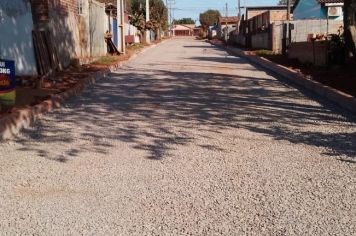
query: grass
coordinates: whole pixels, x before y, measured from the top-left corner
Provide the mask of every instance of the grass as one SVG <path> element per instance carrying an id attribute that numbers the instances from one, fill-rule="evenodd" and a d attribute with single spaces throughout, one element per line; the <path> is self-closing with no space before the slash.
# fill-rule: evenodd
<path id="1" fill-rule="evenodd" d="M 274 54 L 273 51 L 263 49 L 261 50 L 257 50 L 255 51 L 256 55 L 260 56 L 273 55 Z"/>
<path id="2" fill-rule="evenodd" d="M 112 55 L 106 55 L 108 56 L 103 56 L 101 57 L 97 60 L 92 63 L 92 64 L 101 65 L 110 65 L 118 61 L 120 57 L 121 56 L 116 55 L 110 56 Z"/>
<path id="3" fill-rule="evenodd" d="M 138 50 L 143 48 L 148 45 L 140 43 L 135 43 L 133 44 L 128 46 L 127 49 L 130 50 Z"/>

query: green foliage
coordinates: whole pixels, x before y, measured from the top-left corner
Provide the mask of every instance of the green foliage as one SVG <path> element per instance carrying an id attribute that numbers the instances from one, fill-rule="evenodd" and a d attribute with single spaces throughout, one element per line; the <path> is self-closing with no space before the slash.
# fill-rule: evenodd
<path id="1" fill-rule="evenodd" d="M 175 24 L 195 24 L 195 21 L 191 18 L 181 18 L 183 19 L 175 20 L 172 22 Z"/>
<path id="2" fill-rule="evenodd" d="M 263 56 L 273 55 L 274 53 L 273 52 L 269 50 L 261 49 L 262 50 L 257 50 L 255 51 L 256 55 Z"/>
<path id="3" fill-rule="evenodd" d="M 146 16 L 145 1 L 146 0 L 131 0 L 131 14 L 129 17 L 130 23 L 136 27 L 140 32 L 144 32 L 146 29 L 145 14 Z"/>
<path id="4" fill-rule="evenodd" d="M 211 26 L 215 23 L 217 23 L 219 18 L 221 15 L 219 11 L 217 10 L 212 10 L 210 9 L 205 12 L 200 14 L 200 22 L 201 24 L 205 29 Z"/>
<path id="5" fill-rule="evenodd" d="M 168 11 L 163 1 L 161 0 L 151 0 L 149 1 L 150 7 L 150 20 L 152 23 L 152 29 L 155 30 L 163 28 L 166 29 L 167 27 L 168 15 Z"/>
<path id="6" fill-rule="evenodd" d="M 165 5 L 162 0 L 149 0 L 150 16 L 150 21 L 146 23 L 145 19 L 146 17 L 146 0 L 130 0 L 131 8 L 131 14 L 129 18 L 131 24 L 138 28 L 142 33 L 146 30 L 153 30 L 166 29 L 167 27 L 168 15 L 168 11 Z"/>

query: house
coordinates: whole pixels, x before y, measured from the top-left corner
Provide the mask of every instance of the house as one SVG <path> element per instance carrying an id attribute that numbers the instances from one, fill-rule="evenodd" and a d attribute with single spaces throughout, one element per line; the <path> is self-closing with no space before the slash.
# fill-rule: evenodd
<path id="1" fill-rule="evenodd" d="M 194 27 L 193 31 L 193 35 L 196 36 L 198 36 L 203 33 L 204 30 L 202 26 L 196 26 L 198 27 Z"/>
<path id="2" fill-rule="evenodd" d="M 214 26 L 209 26 L 208 31 L 208 38 L 211 39 L 215 38 L 217 35 L 218 28 L 217 24 L 212 25 Z"/>
<path id="3" fill-rule="evenodd" d="M 283 27 L 282 29 L 284 23 L 287 19 L 287 6 L 257 6 L 255 7 L 247 7 L 246 12 L 242 19 L 238 29 L 236 30 L 234 40 L 235 43 L 251 48 L 262 49 L 266 49 L 271 50 L 275 52 L 281 52 L 282 48 L 282 41 L 283 33 L 282 35 Z"/>
<path id="4" fill-rule="evenodd" d="M 341 20 L 343 20 L 343 10 L 344 0 L 297 0 L 294 5 L 292 9 L 294 20 L 317 19 Z"/>
<path id="5" fill-rule="evenodd" d="M 218 23 L 217 26 L 217 33 L 218 37 L 226 41 L 228 40 L 228 37 L 230 33 L 231 32 L 235 30 L 236 30 L 238 23 L 239 25 L 240 18 L 236 16 L 231 16 L 229 17 L 219 17 Z"/>
<path id="6" fill-rule="evenodd" d="M 173 34 L 173 36 L 192 36 L 194 35 L 194 31 L 195 25 L 193 24 L 176 24 L 178 25 L 174 25 L 172 30 Z"/>
<path id="7" fill-rule="evenodd" d="M 286 12 L 287 6 L 281 5 L 278 6 L 252 6 L 246 7 L 245 19 L 246 21 L 254 17 L 262 14 L 269 11 L 275 20 L 281 20 L 286 19 L 287 10 Z"/>
<path id="8" fill-rule="evenodd" d="M 129 16 L 128 12 L 125 12 L 124 15 L 125 29 L 124 27 L 125 35 L 125 42 L 127 45 L 130 44 L 136 43 L 140 43 L 140 34 L 137 28 L 131 24 L 130 25 Z"/>
<path id="9" fill-rule="evenodd" d="M 288 48 L 288 58 L 297 59 L 303 63 L 311 63 L 320 66 L 326 66 L 329 62 L 329 45 L 326 40 L 330 34 L 340 34 L 344 25 L 344 14 L 343 10 L 344 2 L 343 0 L 297 0 L 292 8 L 294 19 L 291 23 L 294 24 L 290 34 L 291 42 Z"/>

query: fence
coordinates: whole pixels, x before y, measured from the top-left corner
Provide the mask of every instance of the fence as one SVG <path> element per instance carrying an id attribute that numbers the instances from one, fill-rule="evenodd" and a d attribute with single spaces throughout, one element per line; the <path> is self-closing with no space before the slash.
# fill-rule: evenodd
<path id="1" fill-rule="evenodd" d="M 89 42 L 90 48 L 90 56 L 93 57 L 101 56 L 106 54 L 107 50 L 105 42 L 104 37 L 105 32 L 108 30 L 108 20 L 107 16 L 105 12 L 105 4 L 97 2 L 93 0 L 89 1 L 89 30 L 90 44 Z"/>
<path id="2" fill-rule="evenodd" d="M 329 24 L 327 20 L 298 20 L 296 21 L 291 21 L 291 25 L 292 23 L 294 28 L 291 32 L 291 42 L 304 42 L 308 41 L 308 36 L 311 34 L 337 34 L 341 26 L 343 26 L 343 21 L 329 20 Z"/>

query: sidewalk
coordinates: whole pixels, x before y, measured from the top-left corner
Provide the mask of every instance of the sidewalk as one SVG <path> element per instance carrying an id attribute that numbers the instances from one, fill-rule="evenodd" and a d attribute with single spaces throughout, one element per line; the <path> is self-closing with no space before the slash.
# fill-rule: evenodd
<path id="1" fill-rule="evenodd" d="M 212 41 L 208 41 L 213 45 L 223 48 L 227 51 L 233 55 L 246 58 L 252 63 L 257 65 L 288 80 L 304 88 L 313 92 L 321 97 L 325 98 L 341 107 L 350 111 L 356 114 L 356 98 L 351 95 L 330 87 L 323 84 L 317 81 L 307 78 L 300 73 L 294 70 L 271 61 L 266 58 L 251 54 L 251 53 L 238 48 L 222 46 L 223 45 Z"/>
<path id="2" fill-rule="evenodd" d="M 80 95 L 83 90 L 88 86 L 93 84 L 98 80 L 106 77 L 112 72 L 118 69 L 126 62 L 149 49 L 156 46 L 159 42 L 155 42 L 150 45 L 146 45 L 143 47 L 138 47 L 131 50 L 128 50 L 126 55 L 117 56 L 115 61 L 98 60 L 98 61 L 75 68 L 70 68 L 55 75 L 55 78 L 58 83 L 53 83 L 48 80 L 44 80 L 42 88 L 36 89 L 32 88 L 32 85 L 19 87 L 17 90 L 16 106 L 7 112 L 0 113 L 0 141 L 11 139 L 17 135 L 23 128 L 27 128 L 42 114 L 53 111 L 53 109 L 61 107 L 67 99 Z"/>

